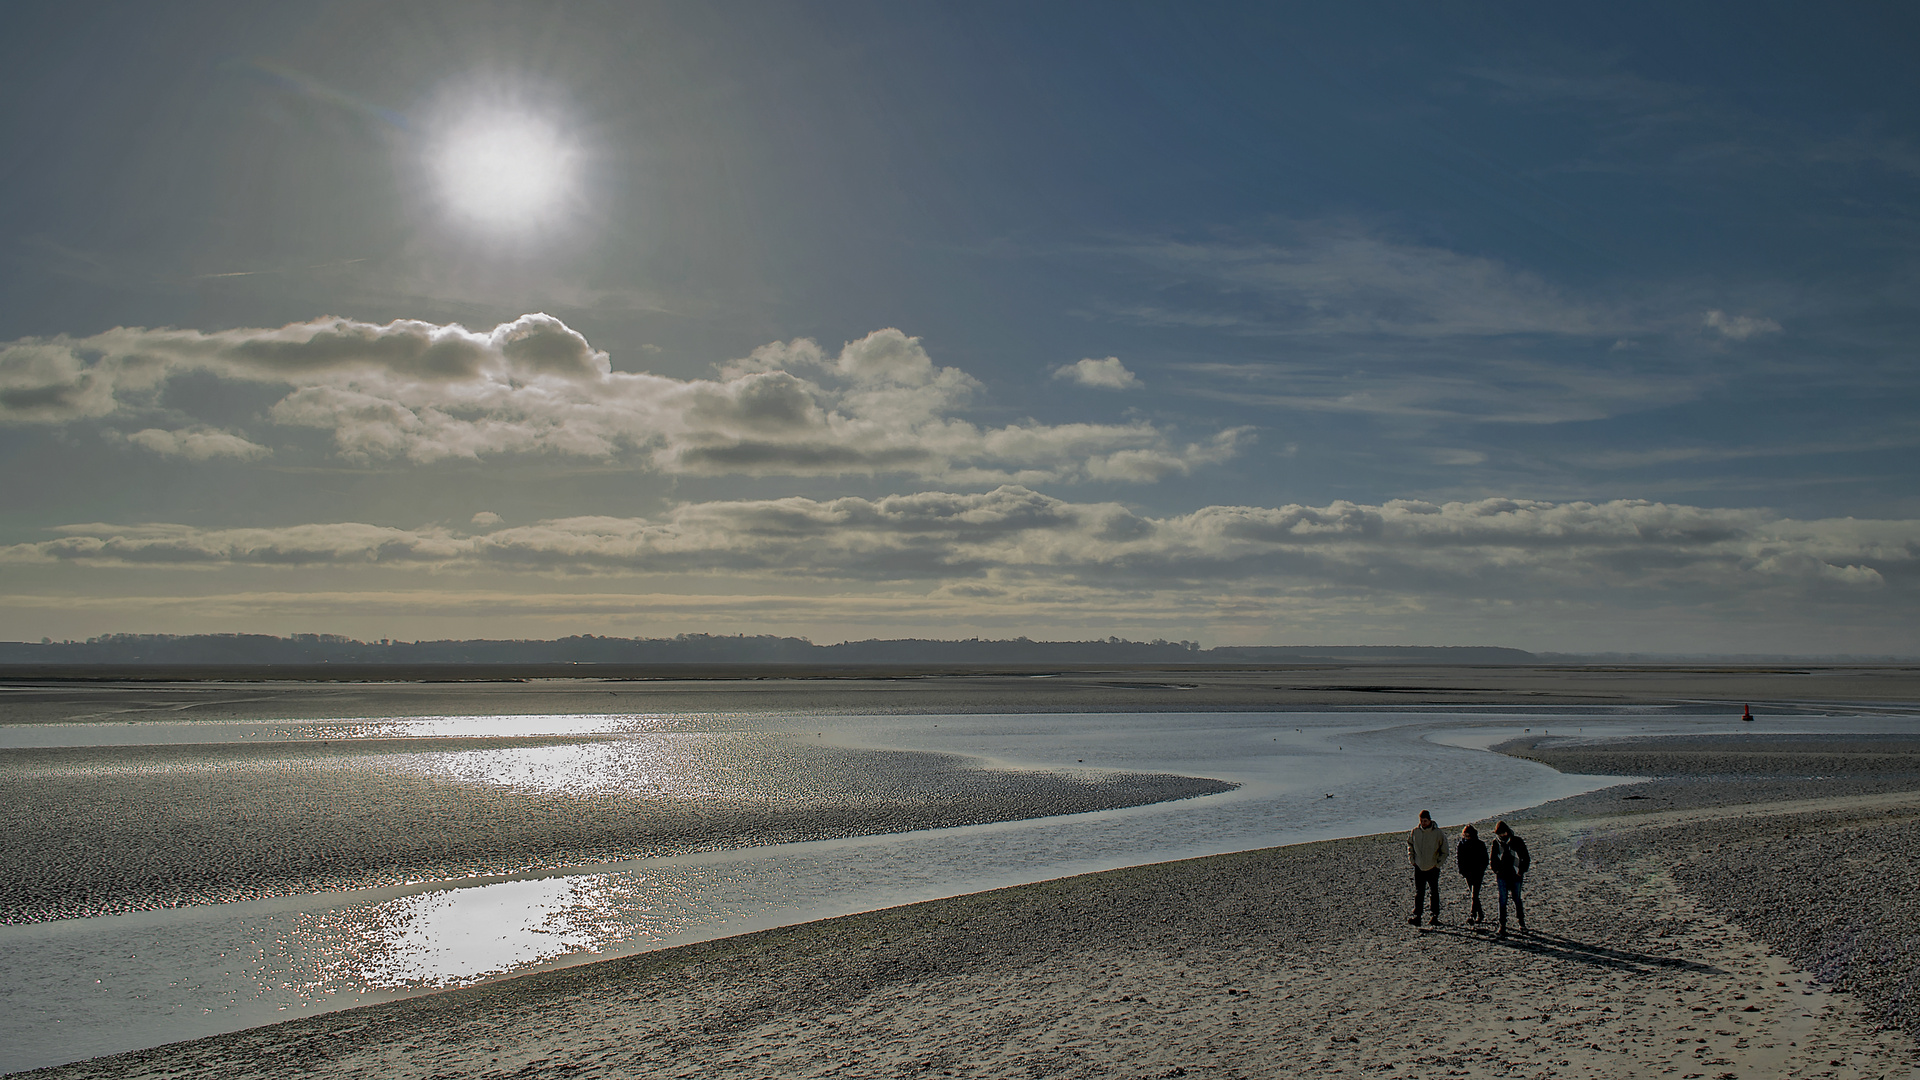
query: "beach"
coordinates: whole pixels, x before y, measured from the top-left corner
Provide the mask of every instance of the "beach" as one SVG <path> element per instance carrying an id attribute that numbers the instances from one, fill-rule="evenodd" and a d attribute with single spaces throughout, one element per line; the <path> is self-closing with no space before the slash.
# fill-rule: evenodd
<path id="1" fill-rule="evenodd" d="M 1408 927 L 1403 835 L 1394 833 L 1128 868 L 820 921 L 552 971 L 45 1070 L 45 1077 L 218 1076 L 1325 1076 L 1373 1073 L 1476 1076 L 1869 1077 L 1916 1076 L 1916 829 L 1920 829 L 1920 780 L 1914 740 L 1726 738 L 1583 745 L 1560 767 L 1611 772 L 1630 754 L 1653 780 L 1550 803 L 1510 817 L 1535 852 L 1528 888 L 1530 932 L 1499 940 L 1465 922 L 1458 875 L 1443 871 L 1448 908 L 1439 928 Z M 1506 749 L 1550 761 L 1555 751 L 1528 743 Z"/>

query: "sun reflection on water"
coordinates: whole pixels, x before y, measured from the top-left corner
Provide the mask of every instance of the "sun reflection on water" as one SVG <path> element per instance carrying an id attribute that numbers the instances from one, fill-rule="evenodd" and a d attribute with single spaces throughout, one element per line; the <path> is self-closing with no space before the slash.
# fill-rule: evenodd
<path id="1" fill-rule="evenodd" d="M 399 755 L 391 763 L 399 771 L 440 778 L 514 788 L 531 793 L 581 795 L 610 792 L 641 796 L 695 799 L 720 795 L 709 770 L 699 769 L 684 740 L 653 737 L 552 745 L 495 748 Z"/>
<path id="2" fill-rule="evenodd" d="M 586 957 L 641 947 L 686 930 L 689 881 L 630 871 L 624 873 L 580 875 L 489 882 L 465 887 L 421 891 L 380 902 L 296 913 L 287 943 L 301 973 L 303 994 L 366 993 L 462 986 L 569 957 Z"/>
<path id="3" fill-rule="evenodd" d="M 602 941 L 590 913 L 607 905 L 595 894 L 606 890 L 590 878 L 555 878 L 497 883 L 486 887 L 429 892 L 399 898 L 355 912 L 348 926 L 332 912 L 303 915 L 297 934 L 330 953 L 315 973 L 320 983 L 343 984 L 362 990 L 463 984 L 574 952 L 597 952 Z"/>

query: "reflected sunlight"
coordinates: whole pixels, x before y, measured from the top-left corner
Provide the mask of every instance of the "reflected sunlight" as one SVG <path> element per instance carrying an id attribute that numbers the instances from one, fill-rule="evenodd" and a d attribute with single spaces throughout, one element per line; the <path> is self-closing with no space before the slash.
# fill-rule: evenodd
<path id="1" fill-rule="evenodd" d="M 389 900 L 362 914 L 353 948 L 327 950 L 320 974 L 322 982 L 367 988 L 396 988 L 414 985 L 455 985 L 537 963 L 572 951 L 592 950 L 603 942 L 590 914 L 607 905 L 595 902 L 594 893 L 605 889 L 605 884 L 591 878 L 576 877 L 504 882 L 482 887 L 430 892 Z"/>
<path id="2" fill-rule="evenodd" d="M 538 792 L 583 796 L 598 792 L 618 792 L 629 796 L 695 799 L 719 796 L 722 792 L 710 777 L 711 763 L 698 760 L 697 748 L 703 740 L 651 738 L 533 747 L 488 748 L 401 756 L 393 764 L 406 772 Z"/>

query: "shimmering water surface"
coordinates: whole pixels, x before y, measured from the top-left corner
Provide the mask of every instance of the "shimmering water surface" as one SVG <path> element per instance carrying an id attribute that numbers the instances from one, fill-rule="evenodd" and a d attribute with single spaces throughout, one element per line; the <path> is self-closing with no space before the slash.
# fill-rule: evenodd
<path id="1" fill-rule="evenodd" d="M 38 747 L 193 745 L 409 738 L 471 739 L 460 747 L 391 755 L 389 768 L 536 793 L 647 789 L 699 797 L 753 785 L 754 778 L 709 757 L 648 753 L 633 739 L 494 748 L 489 739 L 760 732 L 848 747 L 959 754 L 996 768 L 1171 773 L 1228 780 L 1242 786 L 1222 794 L 1118 810 L 550 869 L 503 878 L 469 878 L 0 927 L 0 1071 L 31 1068 L 523 972 L 851 912 L 1125 865 L 1399 829 L 1423 807 L 1444 823 L 1474 820 L 1605 786 L 1617 779 L 1560 775 L 1543 766 L 1484 752 L 1485 746 L 1527 731 L 1573 736 L 1712 732 L 1913 731 L 1913 718 L 1849 717 L 1740 723 L 1723 717 L 1348 712 L 1323 714 L 1106 714 L 874 717 L 503 716 L 284 722 L 0 725 L 0 751 Z"/>

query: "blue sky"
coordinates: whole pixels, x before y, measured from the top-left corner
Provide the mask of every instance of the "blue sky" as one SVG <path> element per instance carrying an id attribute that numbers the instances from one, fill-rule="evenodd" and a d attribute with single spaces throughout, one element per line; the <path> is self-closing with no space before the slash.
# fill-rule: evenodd
<path id="1" fill-rule="evenodd" d="M 1566 12 L 1461 5 L 787 4 L 344 4 L 16 5 L 0 101 L 0 447 L 8 480 L 0 537 L 0 637 L 57 639 L 113 631 L 322 631 L 376 637 L 777 632 L 828 640 L 874 636 L 1168 637 L 1224 643 L 1498 644 L 1561 650 L 1919 652 L 1916 319 L 1916 16 L 1897 6 L 1644 5 Z"/>

